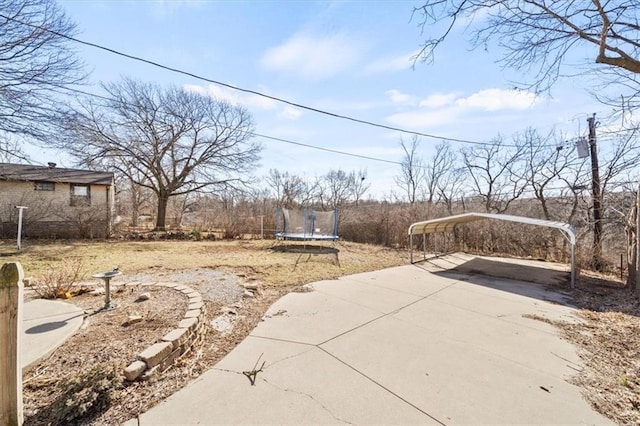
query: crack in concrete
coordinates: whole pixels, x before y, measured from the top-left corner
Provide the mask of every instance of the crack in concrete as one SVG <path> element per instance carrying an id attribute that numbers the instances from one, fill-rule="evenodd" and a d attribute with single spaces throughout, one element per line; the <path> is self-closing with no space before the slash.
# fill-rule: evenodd
<path id="1" fill-rule="evenodd" d="M 337 421 L 344 423 L 344 424 L 355 425 L 355 424 L 348 421 L 344 419 L 339 417 L 335 414 L 326 406 L 321 402 L 316 399 L 310 394 L 304 392 L 291 389 L 282 388 L 269 381 L 264 377 L 259 379 L 276 389 L 284 392 L 297 394 L 303 396 L 307 397 L 319 406 L 330 415 Z"/>

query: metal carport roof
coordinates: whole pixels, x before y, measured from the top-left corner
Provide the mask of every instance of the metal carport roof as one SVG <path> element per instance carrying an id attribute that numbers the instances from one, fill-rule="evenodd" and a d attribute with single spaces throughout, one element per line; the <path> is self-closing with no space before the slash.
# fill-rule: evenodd
<path id="1" fill-rule="evenodd" d="M 571 289 L 575 284 L 575 252 L 576 236 L 574 228 L 568 223 L 560 222 L 512 215 L 485 213 L 463 213 L 465 214 L 456 215 L 413 223 L 408 230 L 410 241 L 411 262 L 413 263 L 413 236 L 416 235 L 452 231 L 456 225 L 480 220 L 489 219 L 501 220 L 522 223 L 531 225 L 548 227 L 560 230 L 571 244 Z"/>

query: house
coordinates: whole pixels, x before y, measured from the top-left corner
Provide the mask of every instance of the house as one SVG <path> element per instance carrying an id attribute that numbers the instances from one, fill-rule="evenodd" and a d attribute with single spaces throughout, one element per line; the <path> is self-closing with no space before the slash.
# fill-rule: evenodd
<path id="1" fill-rule="evenodd" d="M 15 237 L 17 232 L 18 210 L 15 206 L 24 206 L 22 231 L 24 236 L 52 238 L 98 238 L 110 236 L 114 209 L 114 173 L 56 167 L 56 163 L 50 163 L 46 166 L 39 166 L 20 164 L 0 163 L 0 235 L 4 237 Z"/>

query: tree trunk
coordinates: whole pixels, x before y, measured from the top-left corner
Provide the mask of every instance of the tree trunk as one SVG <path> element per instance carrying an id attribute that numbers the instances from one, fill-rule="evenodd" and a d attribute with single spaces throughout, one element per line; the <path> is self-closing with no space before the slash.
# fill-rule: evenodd
<path id="1" fill-rule="evenodd" d="M 166 227 L 166 218 L 167 208 L 169 197 L 167 194 L 162 193 L 157 195 L 158 203 L 157 210 L 156 225 L 154 231 L 165 231 Z"/>
<path id="2" fill-rule="evenodd" d="M 627 263 L 628 269 L 627 286 L 631 292 L 640 292 L 640 289 L 638 285 L 639 278 L 638 251 L 638 226 L 640 209 L 640 187 L 636 195 L 636 199 L 627 219 L 626 231 L 627 237 Z"/>
<path id="3" fill-rule="evenodd" d="M 139 209 L 140 205 L 139 200 L 139 188 L 136 187 L 135 184 L 131 183 L 131 195 L 130 199 L 131 203 L 131 215 L 130 226 L 134 227 L 138 227 Z"/>

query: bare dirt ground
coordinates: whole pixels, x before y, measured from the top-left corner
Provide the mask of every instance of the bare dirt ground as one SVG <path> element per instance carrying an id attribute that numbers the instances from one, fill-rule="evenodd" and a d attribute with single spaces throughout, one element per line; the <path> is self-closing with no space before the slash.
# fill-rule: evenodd
<path id="1" fill-rule="evenodd" d="M 167 281 L 168 277 L 184 274 L 184 283 L 200 292 L 206 304 L 206 330 L 203 340 L 164 372 L 147 381 L 126 382 L 121 376 L 123 368 L 135 359 L 136 355 L 176 326 L 186 311 L 186 297 L 172 289 L 153 286 L 121 290 L 114 293 L 112 299 L 118 308 L 87 315 L 83 328 L 55 351 L 53 355 L 39 364 L 24 376 L 25 425 L 84 424 L 109 425 L 121 423 L 137 416 L 181 388 L 215 364 L 249 334 L 272 303 L 292 288 L 266 289 L 252 298 L 243 298 L 239 279 L 235 276 L 214 270 L 188 270 L 180 272 L 145 274 L 142 279 Z M 104 305 L 104 297 L 85 294 L 73 297 L 73 303 L 90 312 L 94 312 Z M 222 306 L 233 309 L 232 328 L 228 331 L 219 332 L 209 323 L 220 314 Z M 143 321 L 128 326 L 128 319 L 131 314 L 142 315 Z M 141 292 L 151 292 L 151 299 L 141 302 L 137 301 Z M 88 389 L 83 393 L 77 394 L 80 388 Z M 200 279 L 188 281 L 195 276 Z"/>

